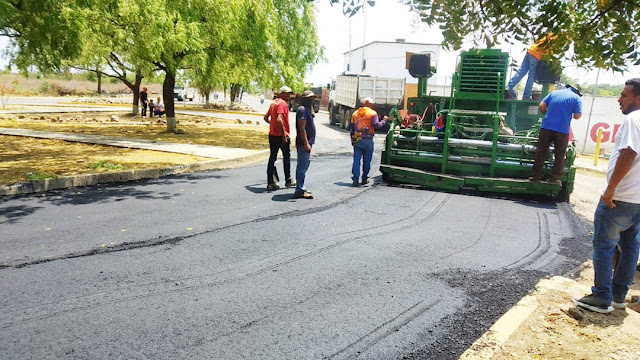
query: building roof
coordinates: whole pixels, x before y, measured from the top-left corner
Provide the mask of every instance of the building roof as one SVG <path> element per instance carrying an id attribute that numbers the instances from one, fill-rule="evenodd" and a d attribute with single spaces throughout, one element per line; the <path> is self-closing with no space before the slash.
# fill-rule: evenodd
<path id="1" fill-rule="evenodd" d="M 437 46 L 441 46 L 441 44 L 431 43 L 424 43 L 410 42 L 388 41 L 373 41 L 365 45 L 365 47 L 367 47 L 376 44 L 387 44 L 408 45 L 418 45 Z M 359 49 L 362 49 L 363 45 L 361 46 L 350 50 L 353 52 Z M 349 51 L 347 51 L 342 54 L 345 55 L 349 53 Z"/>

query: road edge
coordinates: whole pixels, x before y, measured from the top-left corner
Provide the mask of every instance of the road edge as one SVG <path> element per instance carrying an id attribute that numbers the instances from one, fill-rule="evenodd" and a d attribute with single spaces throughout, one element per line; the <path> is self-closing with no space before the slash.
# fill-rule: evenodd
<path id="1" fill-rule="evenodd" d="M 0 185 L 0 196 L 10 196 L 44 192 L 54 190 L 65 189 L 69 189 L 106 183 L 119 183 L 147 179 L 158 178 L 166 176 L 187 173 L 236 168 L 266 160 L 268 158 L 269 150 L 262 150 L 254 154 L 223 160 L 214 160 L 185 165 L 179 165 L 162 168 L 155 168 L 128 170 L 104 173 L 75 175 L 16 183 L 11 185 Z"/>

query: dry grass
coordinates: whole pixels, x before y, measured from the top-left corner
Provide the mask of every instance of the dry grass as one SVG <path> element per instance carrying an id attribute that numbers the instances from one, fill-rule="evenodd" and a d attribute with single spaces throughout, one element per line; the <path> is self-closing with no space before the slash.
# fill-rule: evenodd
<path id="1" fill-rule="evenodd" d="M 11 184 L 32 179 L 73 175 L 109 171 L 109 167 L 114 170 L 123 169 L 135 169 L 160 168 L 184 164 L 189 164 L 212 159 L 194 156 L 146 150 L 130 149 L 70 142 L 55 140 L 8 136 L 0 135 L 0 184 Z"/>
<path id="2" fill-rule="evenodd" d="M 20 128 L 49 131 L 70 132 L 97 135 L 113 136 L 169 142 L 200 144 L 257 150 L 268 149 L 268 128 L 264 126 L 238 124 L 230 120 L 217 119 L 206 117 L 180 115 L 178 128 L 186 133 L 178 134 L 167 133 L 164 118 L 159 124 L 157 118 L 143 120 L 139 117 L 135 117 L 121 112 L 104 113 L 58 114 L 25 114 L 0 117 L 0 127 Z M 116 115 L 121 118 L 117 122 L 111 122 L 110 115 Z"/>

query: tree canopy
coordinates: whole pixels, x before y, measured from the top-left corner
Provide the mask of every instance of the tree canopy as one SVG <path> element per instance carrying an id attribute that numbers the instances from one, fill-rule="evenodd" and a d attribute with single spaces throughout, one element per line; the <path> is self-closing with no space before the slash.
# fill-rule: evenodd
<path id="1" fill-rule="evenodd" d="M 191 69 L 198 82 L 204 88 L 219 84 L 247 84 L 254 82 L 267 87 L 278 87 L 285 83 L 294 88 L 302 88 L 302 81 L 308 68 L 320 59 L 322 50 L 319 46 L 316 32 L 313 3 L 306 0 L 231 0 L 224 1 L 204 0 L 147 0 L 143 1 L 123 0 L 0 0 L 0 35 L 8 36 L 17 50 L 13 55 L 13 63 L 23 70 L 33 65 L 44 71 L 59 68 L 64 64 L 74 64 L 82 68 L 103 68 L 105 75 L 118 78 L 134 90 L 134 98 L 141 79 L 159 70 L 165 74 L 163 93 L 168 118 L 174 117 L 173 89 L 179 69 Z M 137 77 L 134 83 L 126 79 L 131 72 Z"/>
<path id="2" fill-rule="evenodd" d="M 622 71 L 632 64 L 640 64 L 640 45 L 637 38 L 640 28 L 640 2 L 633 0 L 401 0 L 420 14 L 423 21 L 430 25 L 439 25 L 444 37 L 444 46 L 450 49 L 459 49 L 467 36 L 480 34 L 496 42 L 502 34 L 505 40 L 511 42 L 515 40 L 530 44 L 549 33 L 557 34 L 559 39 L 567 41 L 556 41 L 549 44 L 550 53 L 562 54 L 579 66 L 589 68 L 595 67 L 617 71 Z"/>

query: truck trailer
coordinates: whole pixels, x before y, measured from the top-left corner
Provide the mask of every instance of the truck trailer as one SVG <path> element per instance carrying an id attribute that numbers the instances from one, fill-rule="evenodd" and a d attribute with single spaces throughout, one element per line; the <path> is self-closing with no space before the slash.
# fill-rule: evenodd
<path id="1" fill-rule="evenodd" d="M 363 100 L 367 97 L 371 97 L 374 103 L 373 108 L 380 117 L 388 116 L 392 108 L 402 108 L 404 98 L 405 78 L 382 78 L 358 75 L 339 75 L 336 80 L 332 82 L 329 98 L 329 120 L 331 125 L 337 124 L 344 129 L 348 129 L 352 115 L 358 108 L 362 106 Z"/>

